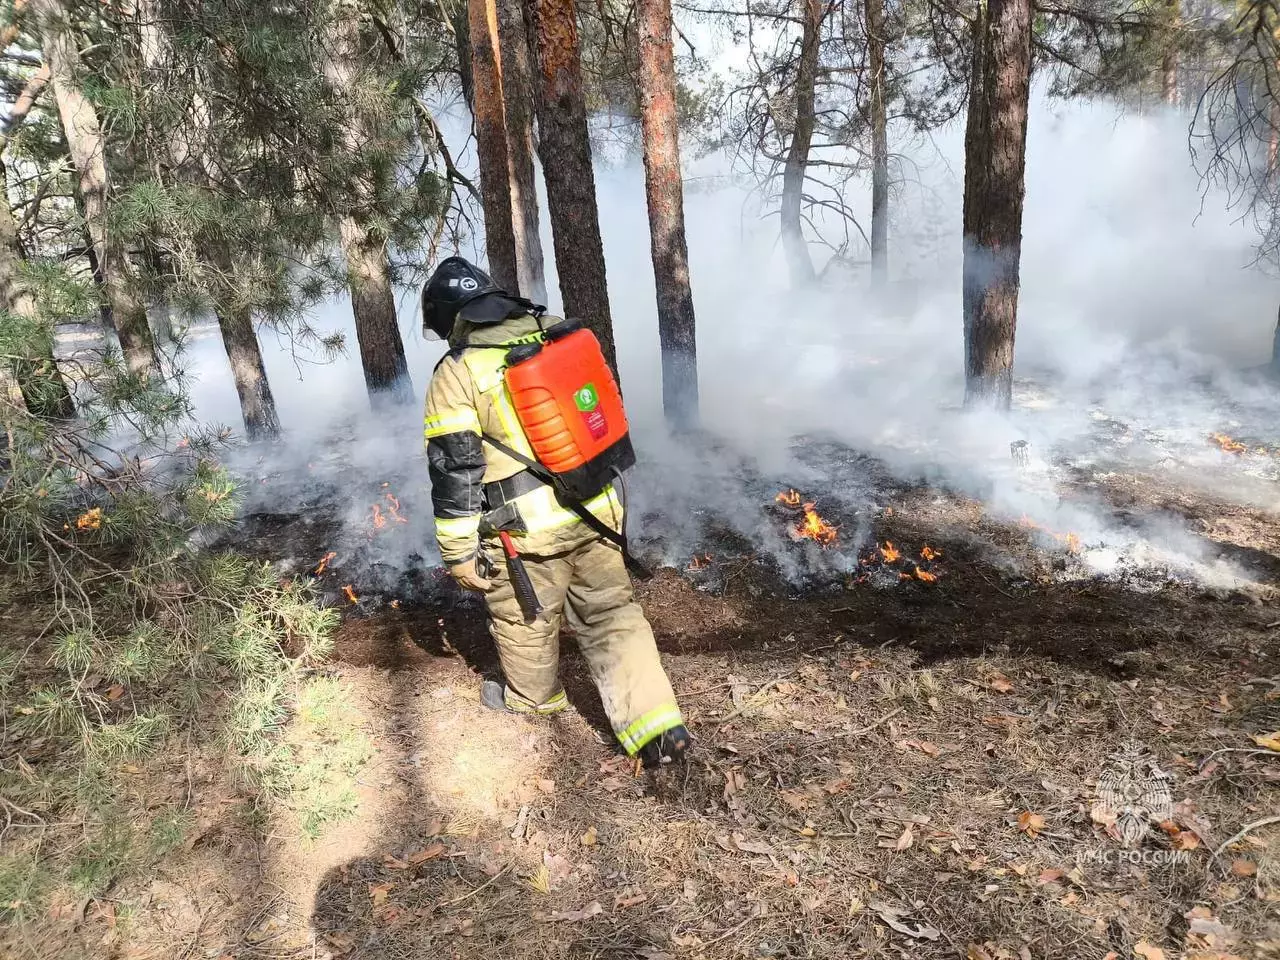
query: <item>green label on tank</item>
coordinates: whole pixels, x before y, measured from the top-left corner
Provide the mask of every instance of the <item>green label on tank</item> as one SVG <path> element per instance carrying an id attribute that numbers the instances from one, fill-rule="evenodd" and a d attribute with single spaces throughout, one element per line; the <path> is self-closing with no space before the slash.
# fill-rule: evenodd
<path id="1" fill-rule="evenodd" d="M 595 409 L 598 404 L 598 397 L 594 383 L 588 383 L 575 392 L 575 402 L 579 411 L 584 412 L 589 412 Z"/>

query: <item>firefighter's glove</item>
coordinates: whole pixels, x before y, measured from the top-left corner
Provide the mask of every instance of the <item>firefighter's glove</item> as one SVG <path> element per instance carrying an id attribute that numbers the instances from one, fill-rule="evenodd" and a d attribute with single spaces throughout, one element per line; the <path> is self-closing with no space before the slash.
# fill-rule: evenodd
<path id="1" fill-rule="evenodd" d="M 478 558 L 474 557 L 465 561 L 450 565 L 448 569 L 450 574 L 462 588 L 480 592 L 487 592 L 491 587 L 491 582 L 480 574 L 478 567 Z"/>

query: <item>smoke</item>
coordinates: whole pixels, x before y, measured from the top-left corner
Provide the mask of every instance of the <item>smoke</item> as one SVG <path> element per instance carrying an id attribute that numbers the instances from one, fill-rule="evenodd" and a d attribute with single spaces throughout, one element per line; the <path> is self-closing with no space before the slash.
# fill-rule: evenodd
<path id="1" fill-rule="evenodd" d="M 902 482 L 926 480 L 982 500 L 991 515 L 1079 535 L 1085 563 L 1103 576 L 1127 566 L 1159 568 L 1224 587 L 1247 580 L 1179 519 L 1121 520 L 1098 489 L 1112 472 L 1139 469 L 1241 504 L 1263 502 L 1276 471 L 1269 460 L 1230 458 L 1206 442 L 1208 433 L 1222 431 L 1271 446 L 1279 411 L 1274 394 L 1241 372 L 1268 359 L 1277 301 L 1273 282 L 1251 266 L 1253 237 L 1215 195 L 1204 196 L 1188 158 L 1185 121 L 1171 114 L 1127 115 L 1108 103 L 1064 105 L 1037 99 L 1031 108 L 1014 410 L 1009 414 L 963 412 L 960 280 L 963 122 L 926 141 L 892 138 L 912 145 L 892 166 L 891 283 L 874 295 L 864 266 L 832 268 L 819 292 L 792 294 L 774 217 L 761 210 L 758 194 L 733 178 L 723 156 L 691 162 L 685 204 L 697 322 L 703 434 L 671 437 L 662 421 L 657 329 L 642 171 L 634 161 L 597 170 L 597 186 L 623 387 L 643 463 L 630 478 L 634 529 L 669 561 L 684 563 L 713 529 L 735 534 L 796 579 L 823 568 L 850 568 L 882 493 L 867 464 L 816 446 L 823 439 L 871 456 Z M 399 576 L 435 563 L 419 411 L 371 416 L 355 350 L 331 364 L 299 364 L 287 345 L 265 334 L 266 364 L 288 439 L 277 451 L 252 451 L 250 469 L 271 475 L 248 492 L 246 510 L 289 510 L 322 504 L 340 550 Z M 768 506 L 780 484 L 798 487 L 844 521 L 838 551 L 797 546 Z M 202 418 L 239 423 L 234 390 L 216 333 L 193 342 L 194 402 Z M 442 346 L 422 341 L 415 291 L 401 297 L 401 319 L 415 388 L 422 393 Z M 389 532 L 368 530 L 371 505 L 390 490 L 402 500 L 408 522 Z M 312 325 L 354 336 L 348 304 L 341 297 L 319 308 Z M 856 229 L 826 216 L 818 224 L 829 235 L 854 237 L 846 256 L 867 259 Z M 869 233 L 869 184 L 853 182 L 845 198 Z M 1012 441 L 1028 442 L 1029 464 L 1019 469 L 1009 455 Z M 544 204 L 543 228 L 552 292 L 557 289 Z M 818 268 L 830 254 L 814 245 Z"/>

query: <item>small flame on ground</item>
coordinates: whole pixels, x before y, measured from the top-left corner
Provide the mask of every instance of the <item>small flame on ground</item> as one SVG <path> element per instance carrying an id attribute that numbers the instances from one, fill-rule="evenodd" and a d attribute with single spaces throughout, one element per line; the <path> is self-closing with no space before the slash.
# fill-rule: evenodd
<path id="1" fill-rule="evenodd" d="M 796 529 L 799 536 L 812 539 L 825 547 L 836 540 L 838 528 L 829 524 L 817 514 L 815 509 L 816 503 L 808 502 L 803 505 L 805 517 Z"/>
<path id="2" fill-rule="evenodd" d="M 1212 433 L 1209 437 L 1210 441 L 1214 443 L 1224 452 L 1235 455 L 1241 455 L 1248 451 L 1248 446 L 1222 433 Z"/>
<path id="3" fill-rule="evenodd" d="M 330 562 L 337 557 L 336 551 L 328 551 L 314 569 L 314 576 L 322 576 L 326 571 Z"/>
<path id="4" fill-rule="evenodd" d="M 930 547 L 929 545 L 924 545 L 921 549 L 920 554 L 921 558 L 926 561 L 931 561 L 941 556 L 942 555 L 941 551 Z"/>
<path id="5" fill-rule="evenodd" d="M 400 609 L 401 603 L 400 599 L 393 599 L 390 604 L 391 608 L 396 609 Z"/>
<path id="6" fill-rule="evenodd" d="M 688 569 L 695 570 L 704 569 L 712 564 L 714 558 L 708 553 L 701 555 L 694 555 L 691 559 L 688 565 Z"/>
<path id="7" fill-rule="evenodd" d="M 359 598 L 355 593 L 352 584 L 348 584 L 343 586 L 342 590 L 348 601 L 353 605 L 359 603 Z"/>
<path id="8" fill-rule="evenodd" d="M 794 489 L 790 489 L 787 491 L 778 493 L 775 498 L 775 501 L 789 507 L 801 507 L 802 497 L 800 493 Z"/>
<path id="9" fill-rule="evenodd" d="M 77 518 L 76 523 L 77 529 L 83 531 L 100 529 L 103 521 L 103 511 L 101 507 L 94 507 L 81 515 Z"/>
<path id="10" fill-rule="evenodd" d="M 375 530 L 381 530 L 390 522 L 404 524 L 408 522 L 401 514 L 401 503 L 392 493 L 388 492 L 384 498 L 388 505 L 386 512 L 380 503 L 371 504 L 371 521 Z"/>
<path id="11" fill-rule="evenodd" d="M 1017 524 L 1025 529 L 1040 531 L 1048 535 L 1058 542 L 1066 547 L 1067 551 L 1073 554 L 1078 554 L 1082 552 L 1082 542 L 1079 536 L 1074 532 L 1060 533 L 1047 528 L 1030 519 L 1027 515 L 1023 514 Z"/>
<path id="12" fill-rule="evenodd" d="M 900 552 L 896 549 L 891 541 L 886 541 L 884 545 L 878 547 L 884 562 L 890 564 L 897 562 L 901 556 Z"/>
<path id="13" fill-rule="evenodd" d="M 938 576 L 917 566 L 915 570 L 915 575 L 917 579 L 923 582 L 930 583 L 937 582 Z"/>

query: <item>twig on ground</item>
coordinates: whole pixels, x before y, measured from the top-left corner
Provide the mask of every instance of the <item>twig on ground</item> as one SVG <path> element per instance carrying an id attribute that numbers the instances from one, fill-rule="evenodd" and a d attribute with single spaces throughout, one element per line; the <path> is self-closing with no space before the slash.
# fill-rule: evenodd
<path id="1" fill-rule="evenodd" d="M 840 733 L 814 741 L 806 749 L 806 754 L 812 751 L 814 747 L 837 740 L 862 736 L 873 731 L 903 711 L 905 707 L 897 707 L 867 726 L 858 730 Z"/>
<path id="2" fill-rule="evenodd" d="M 797 671 L 793 670 L 767 682 L 747 698 L 743 705 L 737 708 L 721 719 L 716 728 L 716 733 L 730 722 L 740 716 L 751 706 L 757 705 L 751 701 L 754 701 L 768 691 L 795 674 Z"/>
<path id="3" fill-rule="evenodd" d="M 443 907 L 454 906 L 466 901 L 491 885 L 512 869 L 513 864 L 507 864 L 500 871 L 487 881 L 469 892 L 459 897 L 437 904 L 436 907 Z"/>
<path id="4" fill-rule="evenodd" d="M 1220 856 L 1228 847 L 1244 838 L 1252 831 L 1273 824 L 1280 824 L 1280 815 L 1269 816 L 1248 824 L 1218 847 L 1213 854 L 1214 859 Z"/>

